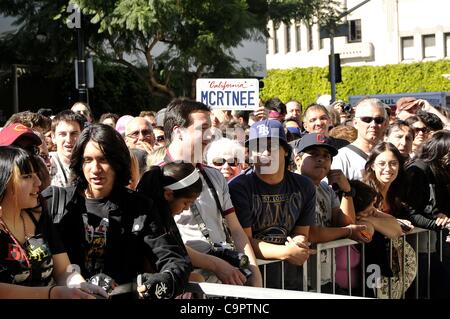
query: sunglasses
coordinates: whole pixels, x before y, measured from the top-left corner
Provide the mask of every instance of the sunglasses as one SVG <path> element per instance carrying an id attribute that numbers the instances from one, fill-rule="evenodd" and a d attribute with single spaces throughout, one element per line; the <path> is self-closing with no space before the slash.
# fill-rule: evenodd
<path id="1" fill-rule="evenodd" d="M 239 163 L 238 159 L 236 158 L 231 158 L 227 159 L 223 158 L 215 158 L 212 160 L 212 164 L 215 166 L 222 166 L 227 162 L 229 166 L 234 167 L 236 167 Z"/>
<path id="2" fill-rule="evenodd" d="M 142 136 L 146 137 L 150 137 L 153 133 L 153 131 L 152 130 L 148 130 L 144 129 L 146 130 L 136 131 L 132 132 L 127 135 L 127 137 L 129 137 L 135 139 L 139 138 L 139 135 L 142 134 Z"/>
<path id="3" fill-rule="evenodd" d="M 162 135 L 158 136 L 157 135 L 156 140 L 157 142 L 161 142 L 165 141 L 165 137 Z"/>
<path id="4" fill-rule="evenodd" d="M 428 132 L 430 130 L 426 127 L 421 127 L 423 128 L 414 128 L 414 132 L 417 134 L 420 132 L 424 133 L 424 134 Z"/>
<path id="5" fill-rule="evenodd" d="M 359 117 L 360 120 L 366 123 L 371 123 L 373 120 L 375 123 L 376 124 L 383 124 L 385 122 L 385 118 L 383 117 L 374 117 L 362 116 L 364 117 Z"/>

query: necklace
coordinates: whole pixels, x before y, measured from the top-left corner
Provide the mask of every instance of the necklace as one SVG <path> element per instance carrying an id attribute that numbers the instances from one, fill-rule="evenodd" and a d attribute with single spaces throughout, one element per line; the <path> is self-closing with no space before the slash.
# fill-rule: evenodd
<path id="1" fill-rule="evenodd" d="M 27 240 L 31 237 L 27 235 L 29 234 L 28 233 L 26 229 L 26 225 L 25 220 L 23 216 L 23 211 L 20 212 L 20 217 L 22 221 L 23 225 L 23 229 L 24 235 L 25 240 Z"/>

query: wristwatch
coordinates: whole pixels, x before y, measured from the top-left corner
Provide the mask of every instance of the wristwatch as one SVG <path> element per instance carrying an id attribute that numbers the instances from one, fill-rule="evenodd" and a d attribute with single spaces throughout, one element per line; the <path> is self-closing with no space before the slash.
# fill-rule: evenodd
<path id="1" fill-rule="evenodd" d="M 343 191 L 342 193 L 343 197 L 354 197 L 356 194 L 356 192 L 354 188 L 352 186 L 349 192 L 345 192 Z"/>

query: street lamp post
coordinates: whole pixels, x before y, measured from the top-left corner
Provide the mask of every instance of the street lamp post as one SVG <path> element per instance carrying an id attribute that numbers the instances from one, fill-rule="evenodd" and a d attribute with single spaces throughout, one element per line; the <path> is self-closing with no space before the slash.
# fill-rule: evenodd
<path id="1" fill-rule="evenodd" d="M 334 29 L 331 29 L 330 32 L 330 75 L 331 93 L 331 97 L 330 104 L 334 102 L 336 99 L 336 79 L 335 68 L 336 70 L 334 51 Z"/>
<path id="2" fill-rule="evenodd" d="M 69 15 L 66 22 L 69 29 L 76 29 L 77 47 L 77 58 L 75 61 L 75 76 L 76 88 L 78 91 L 78 101 L 84 102 L 88 103 L 88 88 L 86 76 L 85 44 L 84 38 L 83 21 L 83 16 L 80 8 L 76 4 L 70 3 L 67 7 L 66 11 Z"/>
<path id="3" fill-rule="evenodd" d="M 79 96 L 79 101 L 88 103 L 88 92 L 86 76 L 86 71 L 85 48 L 84 36 L 83 23 L 83 16 L 80 11 L 80 24 L 76 27 L 77 35 L 77 85 Z"/>
<path id="4" fill-rule="evenodd" d="M 336 82 L 335 71 L 336 67 L 335 63 L 334 46 L 334 34 L 335 30 L 334 27 L 336 26 L 331 26 L 329 30 L 330 42 L 330 73 L 331 95 L 331 99 L 330 103 L 333 103 L 336 99 Z M 360 7 L 370 1 L 371 0 L 364 0 L 362 2 L 350 9 L 345 11 L 338 16 L 336 21 L 340 21 L 341 19 Z"/>

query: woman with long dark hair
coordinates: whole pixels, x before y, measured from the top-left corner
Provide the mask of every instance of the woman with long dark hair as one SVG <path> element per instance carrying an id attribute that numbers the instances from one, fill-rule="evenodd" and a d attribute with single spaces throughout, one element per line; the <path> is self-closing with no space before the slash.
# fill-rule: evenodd
<path id="1" fill-rule="evenodd" d="M 450 297 L 450 277 L 447 270 L 443 266 L 439 259 L 436 251 L 437 235 L 437 231 L 444 230 L 444 239 L 448 233 L 447 227 L 449 223 L 450 207 L 450 131 L 441 130 L 433 134 L 433 136 L 425 142 L 419 150 L 416 158 L 407 166 L 406 170 L 409 180 L 406 186 L 406 198 L 411 210 L 410 213 L 410 219 L 414 225 L 426 229 L 431 230 L 430 244 L 428 248 L 428 237 L 426 233 L 419 234 L 419 240 L 420 274 L 427 274 L 428 257 L 426 252 L 431 249 L 431 295 L 439 298 Z M 420 282 L 419 287 L 426 287 L 425 275 L 419 276 Z M 444 252 L 447 250 L 444 244 Z"/>
<path id="2" fill-rule="evenodd" d="M 397 148 L 391 142 L 381 142 L 374 147 L 369 156 L 365 168 L 365 173 L 363 179 L 364 182 L 372 187 L 377 191 L 379 196 L 375 206 L 381 211 L 397 218 L 403 218 L 402 222 L 411 226 L 411 224 L 407 219 L 409 216 L 404 204 L 402 203 L 404 196 L 404 185 L 406 181 L 406 174 L 404 169 L 405 159 Z"/>
<path id="3" fill-rule="evenodd" d="M 67 298 L 95 298 L 87 292 L 103 294 L 100 288 L 86 283 L 78 273 L 70 273 L 69 259 L 45 209 L 41 213 L 31 210 L 39 205 L 40 201 L 39 189 L 41 182 L 37 174 L 38 166 L 35 158 L 23 149 L 8 146 L 0 148 L 0 289 L 0 298 L 36 298 L 40 299 Z M 79 285 L 80 289 L 67 287 L 71 285 Z"/>
<path id="4" fill-rule="evenodd" d="M 407 219 L 409 218 L 408 209 L 403 201 L 404 196 L 403 192 L 404 188 L 405 180 L 404 162 L 405 158 L 393 144 L 388 142 L 379 142 L 372 150 L 365 166 L 364 182 L 372 187 L 377 193 L 377 199 L 375 203 L 375 216 L 380 217 L 390 217 L 394 223 L 390 228 L 400 230 L 399 234 L 394 238 L 390 237 L 393 252 L 392 256 L 389 252 L 389 242 L 383 235 L 382 231 L 376 232 L 371 243 L 367 245 L 366 256 L 366 262 L 369 264 L 373 263 L 381 266 L 382 275 L 382 282 L 386 284 L 384 289 L 378 289 L 376 294 L 378 298 L 383 298 L 389 295 L 387 291 L 387 278 L 390 277 L 392 285 L 391 298 L 401 298 L 411 284 L 416 274 L 416 260 L 414 251 L 410 245 L 399 238 L 402 233 L 406 233 L 413 229 L 412 223 Z M 405 257 L 405 272 L 402 271 L 403 265 L 403 261 L 397 258 L 404 255 Z M 391 262 L 389 262 L 388 255 L 391 255 Z M 387 220 L 387 218 L 383 218 L 380 220 Z"/>

